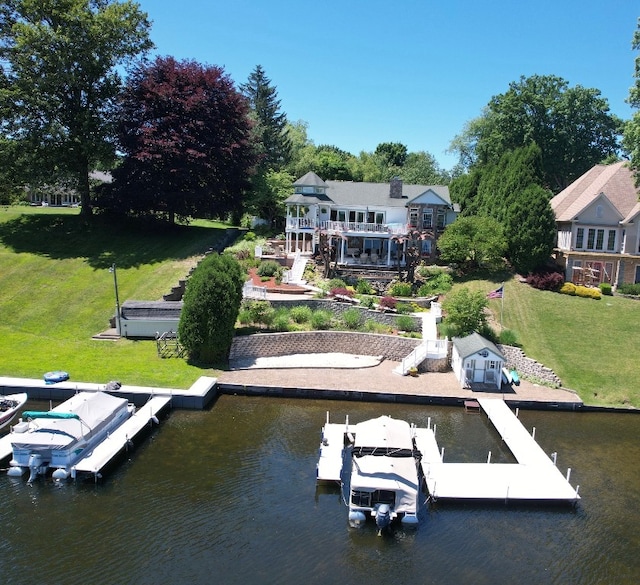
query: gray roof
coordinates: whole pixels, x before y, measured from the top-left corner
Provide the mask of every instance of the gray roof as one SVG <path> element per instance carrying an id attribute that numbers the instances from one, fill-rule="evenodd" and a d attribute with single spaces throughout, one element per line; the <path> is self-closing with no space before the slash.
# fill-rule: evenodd
<path id="1" fill-rule="evenodd" d="M 297 186 L 314 186 L 327 187 L 326 183 L 314 172 L 310 171 L 303 176 L 294 183 L 294 187 Z"/>
<path id="2" fill-rule="evenodd" d="M 488 350 L 503 360 L 505 359 L 503 354 L 497 347 L 497 346 L 476 332 L 475 332 L 465 337 L 454 337 L 452 341 L 457 350 L 459 355 L 463 359 L 484 349 Z"/>
<path id="3" fill-rule="evenodd" d="M 294 194 L 286 199 L 286 203 L 299 203 L 303 204 L 316 203 L 330 203 L 347 206 L 398 207 L 404 207 L 417 197 L 430 190 L 434 192 L 447 205 L 451 205 L 451 201 L 448 187 L 441 185 L 414 185 L 402 184 L 402 198 L 394 198 L 390 197 L 390 183 L 372 183 L 345 181 L 324 181 L 311 171 L 295 182 L 293 186 L 321 186 L 327 188 L 326 195 L 320 194 Z"/>
<path id="4" fill-rule="evenodd" d="M 126 300 L 121 307 L 121 314 L 124 319 L 179 319 L 183 303 L 182 301 L 134 301 Z"/>

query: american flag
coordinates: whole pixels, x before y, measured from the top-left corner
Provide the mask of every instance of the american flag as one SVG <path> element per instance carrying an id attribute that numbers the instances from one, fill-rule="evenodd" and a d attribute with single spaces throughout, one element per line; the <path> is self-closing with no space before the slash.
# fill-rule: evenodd
<path id="1" fill-rule="evenodd" d="M 487 294 L 487 298 L 490 299 L 494 299 L 503 298 L 503 291 L 504 285 L 501 285 L 500 287 L 494 290 Z"/>

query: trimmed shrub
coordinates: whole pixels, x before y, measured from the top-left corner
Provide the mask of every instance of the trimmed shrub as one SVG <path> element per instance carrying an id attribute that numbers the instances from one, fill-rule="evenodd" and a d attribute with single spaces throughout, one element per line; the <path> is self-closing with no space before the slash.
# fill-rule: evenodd
<path id="1" fill-rule="evenodd" d="M 211 363 L 228 357 L 242 300 L 242 291 L 245 279 L 245 275 L 238 262 L 231 254 L 210 254 L 203 259 L 193 273 L 187 284 L 178 329 L 179 339 L 191 357 L 204 363 Z"/>
<path id="2" fill-rule="evenodd" d="M 330 291 L 330 295 L 335 297 L 336 295 L 347 296 L 351 298 L 355 297 L 354 296 L 354 291 L 349 289 L 345 287 L 339 287 L 337 288 L 332 288 Z"/>
<path id="3" fill-rule="evenodd" d="M 612 292 L 612 288 L 611 284 L 607 283 L 601 283 L 599 286 L 600 290 L 603 295 L 611 296 L 613 294 Z"/>
<path id="4" fill-rule="evenodd" d="M 635 284 L 622 284 L 618 286 L 617 291 L 619 294 L 632 295 L 640 295 L 640 282 Z"/>
<path id="5" fill-rule="evenodd" d="M 360 326 L 362 321 L 362 317 L 361 313 L 358 309 L 354 308 L 350 308 L 342 313 L 342 320 L 346 328 L 352 330 L 357 330 Z"/>
<path id="6" fill-rule="evenodd" d="M 408 297 L 412 296 L 412 284 L 404 282 L 394 282 L 389 288 L 389 295 L 393 296 Z"/>
<path id="7" fill-rule="evenodd" d="M 565 282 L 562 286 L 559 291 L 562 295 L 563 294 L 574 296 L 576 293 L 576 285 L 570 282 Z"/>
<path id="8" fill-rule="evenodd" d="M 371 295 L 375 292 L 373 288 L 370 283 L 366 280 L 362 279 L 358 279 L 355 289 L 358 294 L 362 294 Z"/>
<path id="9" fill-rule="evenodd" d="M 394 298 L 390 296 L 385 296 L 380 299 L 379 303 L 378 303 L 381 308 L 391 309 L 395 309 L 397 304 L 397 300 Z"/>
<path id="10" fill-rule="evenodd" d="M 297 306 L 290 309 L 289 313 L 291 318 L 294 322 L 299 324 L 306 323 L 310 321 L 312 316 L 312 311 L 310 307 L 306 306 Z"/>
<path id="11" fill-rule="evenodd" d="M 576 286 L 576 296 L 587 298 L 592 298 L 596 300 L 601 300 L 601 292 L 599 288 L 594 288 L 582 286 Z"/>
<path id="12" fill-rule="evenodd" d="M 332 312 L 325 310 L 317 310 L 312 313 L 310 321 L 313 329 L 318 330 L 325 330 L 331 328 L 332 320 Z"/>
<path id="13" fill-rule="evenodd" d="M 376 301 L 375 297 L 371 296 L 364 296 L 360 298 L 361 304 L 364 308 L 365 307 L 369 309 L 373 309 L 375 305 Z"/>
<path id="14" fill-rule="evenodd" d="M 290 318 L 289 311 L 285 308 L 281 308 L 274 311 L 273 318 L 271 325 L 271 328 L 279 332 L 287 332 L 290 328 Z"/>
<path id="15" fill-rule="evenodd" d="M 282 273 L 282 266 L 277 262 L 273 260 L 268 260 L 263 262 L 258 266 L 256 271 L 259 276 L 264 277 L 274 277 Z"/>
<path id="16" fill-rule="evenodd" d="M 337 288 L 347 288 L 346 282 L 343 280 L 338 278 L 334 278 L 328 281 L 328 290 L 331 290 Z"/>
<path id="17" fill-rule="evenodd" d="M 398 329 L 403 331 L 412 332 L 419 331 L 420 327 L 413 318 L 408 315 L 401 315 L 396 318 L 395 322 Z"/>
<path id="18" fill-rule="evenodd" d="M 564 282 L 564 276 L 557 272 L 542 272 L 538 273 L 532 273 L 527 276 L 526 281 L 532 287 L 542 290 L 547 290 L 556 292 L 560 290 Z"/>

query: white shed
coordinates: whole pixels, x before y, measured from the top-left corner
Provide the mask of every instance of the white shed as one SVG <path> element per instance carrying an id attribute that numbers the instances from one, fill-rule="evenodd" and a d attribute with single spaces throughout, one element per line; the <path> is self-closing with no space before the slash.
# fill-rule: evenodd
<path id="1" fill-rule="evenodd" d="M 157 333 L 162 333 L 170 331 L 177 332 L 183 301 L 127 301 L 121 306 L 120 320 L 121 336 L 129 338 L 145 338 L 154 339 Z"/>
<path id="2" fill-rule="evenodd" d="M 495 344 L 475 332 L 465 337 L 452 339 L 452 353 L 451 364 L 455 375 L 463 388 L 471 388 L 473 384 L 485 384 L 494 386 L 499 390 L 501 386 L 501 371 L 505 364 L 505 357 Z"/>

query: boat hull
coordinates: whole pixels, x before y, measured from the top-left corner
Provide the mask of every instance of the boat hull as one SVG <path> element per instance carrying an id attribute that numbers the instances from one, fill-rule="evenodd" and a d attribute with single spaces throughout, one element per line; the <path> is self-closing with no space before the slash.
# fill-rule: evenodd
<path id="1" fill-rule="evenodd" d="M 131 416 L 136 409 L 125 400 L 100 392 L 96 393 L 79 393 L 61 405 L 50 411 L 43 413 L 28 411 L 24 413 L 30 420 L 17 424 L 10 435 L 13 453 L 9 472 L 9 476 L 18 477 L 29 471 L 29 483 L 52 470 L 54 479 L 60 480 L 75 476 L 74 466 L 88 454 Z"/>
<path id="2" fill-rule="evenodd" d="M 0 396 L 0 429 L 6 427 L 15 417 L 26 402 L 28 398 L 27 393 L 22 393 L 10 395 Z"/>

